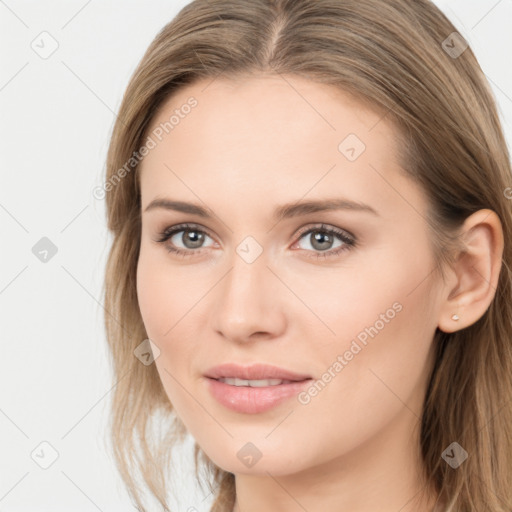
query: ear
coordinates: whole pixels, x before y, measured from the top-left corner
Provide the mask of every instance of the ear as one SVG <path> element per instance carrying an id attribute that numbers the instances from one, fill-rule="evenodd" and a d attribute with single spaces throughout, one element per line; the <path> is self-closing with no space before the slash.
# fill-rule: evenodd
<path id="1" fill-rule="evenodd" d="M 487 209 L 482 209 L 468 217 L 461 228 L 460 235 L 466 246 L 456 257 L 455 263 L 452 269 L 453 275 L 446 287 L 445 298 L 440 307 L 438 325 L 439 329 L 447 333 L 456 331 L 476 323 L 485 313 L 489 307 L 495 295 L 502 262 L 504 246 L 503 231 L 500 219 L 494 211 Z M 455 314 L 459 316 L 458 322 L 451 317 Z"/>

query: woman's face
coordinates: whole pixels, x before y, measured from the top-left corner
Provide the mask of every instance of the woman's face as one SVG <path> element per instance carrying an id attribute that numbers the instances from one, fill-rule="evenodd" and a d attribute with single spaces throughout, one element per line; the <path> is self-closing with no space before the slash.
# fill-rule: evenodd
<path id="1" fill-rule="evenodd" d="M 434 263 L 426 220 L 426 201 L 419 187 L 399 173 L 393 127 L 384 118 L 333 87 L 290 77 L 205 80 L 186 87 L 166 101 L 151 124 L 149 149 L 141 167 L 142 235 L 137 276 L 138 299 L 147 334 L 161 352 L 154 361 L 167 395 L 184 424 L 213 462 L 232 473 L 285 475 L 370 453 L 395 438 L 402 440 L 418 427 L 441 300 L 441 285 L 433 278 Z M 255 364 L 271 365 L 295 375 L 268 372 L 243 373 Z M 221 381 L 206 377 L 275 378 L 272 382 Z M 228 362 L 242 367 L 215 374 L 214 367 Z M 171 202 L 192 206 L 173 210 Z M 167 208 L 154 202 L 168 200 Z M 174 228 L 166 242 L 160 240 Z"/>

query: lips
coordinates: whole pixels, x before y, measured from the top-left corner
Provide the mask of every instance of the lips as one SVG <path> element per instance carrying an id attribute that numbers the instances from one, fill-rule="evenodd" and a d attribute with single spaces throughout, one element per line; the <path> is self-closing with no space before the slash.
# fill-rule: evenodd
<path id="1" fill-rule="evenodd" d="M 310 375 L 296 373 L 279 367 L 265 364 L 255 364 L 248 366 L 244 366 L 232 363 L 228 363 L 211 368 L 205 374 L 205 380 L 210 393 L 221 405 L 238 413 L 255 414 L 265 412 L 292 398 L 309 385 L 312 379 Z"/>
<path id="2" fill-rule="evenodd" d="M 233 363 L 226 363 L 211 368 L 205 373 L 205 377 L 218 380 L 222 378 L 226 378 L 246 380 L 258 380 L 277 379 L 285 381 L 299 382 L 304 380 L 311 379 L 311 375 L 296 373 L 276 366 L 257 363 L 249 366 L 245 366 Z"/>
<path id="3" fill-rule="evenodd" d="M 291 399 L 296 396 L 308 386 L 310 385 L 311 379 L 272 386 L 259 387 L 241 386 L 230 385 L 218 380 L 207 378 L 205 380 L 211 396 L 220 404 L 224 407 L 238 413 L 253 414 L 263 413 L 270 410 Z"/>

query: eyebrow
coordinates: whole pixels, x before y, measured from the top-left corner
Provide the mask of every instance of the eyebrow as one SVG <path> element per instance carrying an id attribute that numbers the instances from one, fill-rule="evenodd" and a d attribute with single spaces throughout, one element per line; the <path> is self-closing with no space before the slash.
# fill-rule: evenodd
<path id="1" fill-rule="evenodd" d="M 278 222 L 285 219 L 323 211 L 348 210 L 364 212 L 379 216 L 378 212 L 373 208 L 367 204 L 350 200 L 343 198 L 328 198 L 323 200 L 311 200 L 285 204 L 276 208 L 273 213 L 273 220 Z M 156 198 L 145 208 L 145 212 L 156 209 L 162 209 L 197 215 L 204 218 L 210 219 L 214 218 L 207 209 L 197 204 L 163 198 Z"/>

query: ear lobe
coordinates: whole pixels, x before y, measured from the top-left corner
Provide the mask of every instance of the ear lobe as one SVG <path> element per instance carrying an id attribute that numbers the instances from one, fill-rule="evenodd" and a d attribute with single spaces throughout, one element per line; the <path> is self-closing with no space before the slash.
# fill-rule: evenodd
<path id="1" fill-rule="evenodd" d="M 456 284 L 447 285 L 446 292 L 447 296 L 441 307 L 438 323 L 439 329 L 445 332 L 453 332 L 474 324 L 483 316 L 488 309 L 495 295 L 499 276 L 501 268 L 504 245 L 502 225 L 496 213 L 488 208 L 476 212 L 468 217 L 461 228 L 460 235 L 465 245 L 465 249 L 459 253 L 453 268 Z M 459 319 L 454 319 L 452 315 L 457 315 Z"/>

